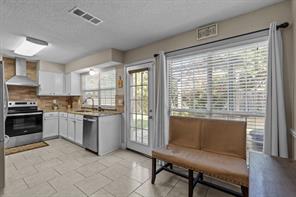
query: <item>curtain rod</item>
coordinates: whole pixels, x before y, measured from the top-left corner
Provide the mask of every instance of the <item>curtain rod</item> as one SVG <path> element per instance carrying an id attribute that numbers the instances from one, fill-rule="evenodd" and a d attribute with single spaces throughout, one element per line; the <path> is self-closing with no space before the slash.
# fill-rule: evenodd
<path id="1" fill-rule="evenodd" d="M 239 35 L 234 36 L 222 39 L 209 42 L 201 44 L 195 45 L 192 46 L 179 49 L 166 52 L 164 53 L 166 54 L 174 52 L 183 50 L 197 47 L 205 45 L 214 43 L 227 40 L 243 36 L 252 34 L 265 31 L 269 30 L 271 28 L 267 28 L 263 29 L 251 32 L 246 33 Z M 277 30 L 283 28 L 283 29 L 288 27 L 289 25 L 289 23 L 288 22 L 284 22 L 284 23 L 277 25 Z M 152 56 L 156 57 L 160 54 L 155 54 Z"/>

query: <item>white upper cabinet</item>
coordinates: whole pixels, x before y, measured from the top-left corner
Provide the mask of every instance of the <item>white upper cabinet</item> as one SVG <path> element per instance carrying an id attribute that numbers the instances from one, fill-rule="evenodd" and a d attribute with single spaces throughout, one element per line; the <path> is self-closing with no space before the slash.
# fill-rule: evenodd
<path id="1" fill-rule="evenodd" d="M 81 95 L 80 94 L 80 74 L 72 72 L 73 73 L 70 73 L 66 74 L 66 95 L 77 96 Z"/>
<path id="2" fill-rule="evenodd" d="M 43 71 L 39 71 L 38 79 L 39 83 L 39 89 L 38 94 L 41 95 L 54 95 L 55 89 L 55 73 L 47 72 Z"/>
<path id="3" fill-rule="evenodd" d="M 43 96 L 80 96 L 80 75 L 76 73 L 69 73 L 65 75 L 64 73 L 59 73 L 43 71 L 39 71 L 38 76 L 39 88 L 38 95 Z"/>
<path id="4" fill-rule="evenodd" d="M 57 95 L 65 95 L 65 77 L 63 73 L 54 73 L 54 79 L 55 77 L 54 84 L 54 93 Z"/>

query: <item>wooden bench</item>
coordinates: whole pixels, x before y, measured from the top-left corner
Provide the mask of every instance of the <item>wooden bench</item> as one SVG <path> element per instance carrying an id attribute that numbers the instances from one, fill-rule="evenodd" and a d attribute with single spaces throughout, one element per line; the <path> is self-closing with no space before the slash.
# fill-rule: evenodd
<path id="1" fill-rule="evenodd" d="M 153 150 L 152 153 L 152 176 L 151 183 L 154 184 L 155 182 L 156 175 L 163 170 L 173 173 L 188 179 L 189 197 L 193 197 L 193 190 L 196 184 L 199 183 L 218 189 L 236 196 L 248 196 L 248 169 L 246 163 L 246 122 L 238 121 L 220 120 L 196 118 L 180 117 L 173 116 L 170 119 L 169 144 L 165 147 Z M 222 187 L 206 181 L 203 178 L 204 173 L 209 176 L 218 178 L 227 182 L 241 186 L 242 193 L 236 192 Z M 188 170 L 188 175 L 183 174 L 174 170 L 173 165 L 179 166 Z M 156 170 L 156 160 L 166 161 L 166 164 Z M 195 179 L 194 177 L 194 172 L 198 173 Z"/>

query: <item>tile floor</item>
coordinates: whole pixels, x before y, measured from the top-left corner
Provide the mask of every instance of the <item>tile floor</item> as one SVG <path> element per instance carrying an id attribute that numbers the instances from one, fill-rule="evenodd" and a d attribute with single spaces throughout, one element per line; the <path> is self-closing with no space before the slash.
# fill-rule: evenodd
<path id="1" fill-rule="evenodd" d="M 88 196 L 93 197 L 156 197 L 160 197 L 164 196 L 171 197 L 187 197 L 187 184 L 186 180 L 166 172 L 162 172 L 157 176 L 155 185 L 150 185 L 151 160 L 148 158 L 130 151 L 123 150 L 119 150 L 105 156 L 99 157 L 94 154 L 87 151 L 80 147 L 61 139 L 57 139 L 47 141 L 49 146 L 42 148 L 15 154 L 6 157 L 6 187 L 4 191 L 3 197 L 84 197 Z M 222 197 L 231 196 L 216 190 L 200 185 L 195 188 L 194 197 Z M 209 179 L 210 181 L 225 185 L 225 184 L 213 179 Z M 238 190 L 240 189 L 230 185 L 225 186 Z"/>

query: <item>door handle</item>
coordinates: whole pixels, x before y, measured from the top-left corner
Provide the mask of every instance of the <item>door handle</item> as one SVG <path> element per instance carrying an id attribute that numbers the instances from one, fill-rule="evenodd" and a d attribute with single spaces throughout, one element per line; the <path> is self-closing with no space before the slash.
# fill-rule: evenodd
<path id="1" fill-rule="evenodd" d="M 5 101 L 5 106 L 4 111 L 5 109 L 4 115 L 5 120 L 4 118 L 5 121 L 8 113 L 9 96 L 8 89 L 6 82 L 4 83 L 5 89 L 5 99 L 4 97 Z"/>
<path id="2" fill-rule="evenodd" d="M 12 114 L 8 114 L 7 117 L 22 116 L 38 115 L 39 115 L 43 114 L 41 113 L 43 112 L 36 112 L 32 113 L 24 113 Z"/>
<path id="3" fill-rule="evenodd" d="M 97 121 L 93 119 L 83 118 L 83 120 L 91 122 L 95 122 Z"/>
<path id="4" fill-rule="evenodd" d="M 9 136 L 7 135 L 5 135 L 4 138 L 4 144 L 7 144 L 9 140 Z"/>
<path id="5" fill-rule="evenodd" d="M 151 115 L 147 118 L 152 119 L 153 119 L 153 117 Z"/>

